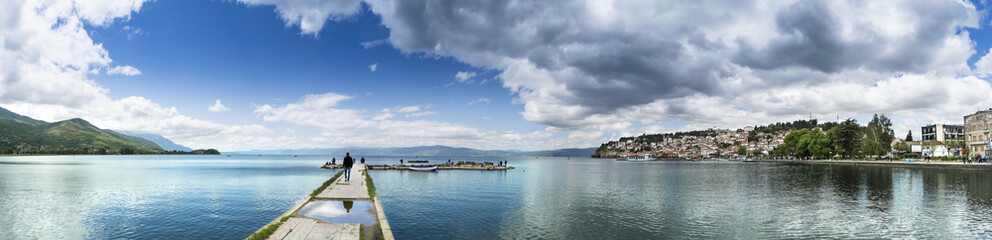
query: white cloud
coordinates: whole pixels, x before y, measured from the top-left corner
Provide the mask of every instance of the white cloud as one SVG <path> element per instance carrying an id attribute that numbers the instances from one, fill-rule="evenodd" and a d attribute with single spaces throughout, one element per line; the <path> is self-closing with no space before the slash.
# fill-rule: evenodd
<path id="1" fill-rule="evenodd" d="M 423 112 L 418 112 L 406 114 L 405 116 L 408 118 L 413 118 L 437 114 L 437 112 L 435 111 L 421 111 Z"/>
<path id="2" fill-rule="evenodd" d="M 424 109 L 425 109 L 433 107 L 432 105 L 424 105 L 422 106 L 416 105 L 412 106 L 399 106 L 391 108 L 382 109 L 381 112 L 389 112 L 404 113 L 408 113 L 420 111 Z"/>
<path id="3" fill-rule="evenodd" d="M 332 1 L 316 0 L 238 0 L 238 2 L 244 3 L 250 5 L 276 5 L 275 10 L 285 22 L 287 26 L 294 25 L 299 26 L 303 33 L 307 34 L 316 35 L 323 27 L 328 19 L 333 20 L 343 19 L 356 13 L 361 3 L 361 0 L 336 0 Z"/>
<path id="4" fill-rule="evenodd" d="M 378 39 L 380 40 L 368 41 L 364 42 L 360 42 L 360 45 L 364 47 L 362 48 L 368 49 L 381 45 L 388 43 L 387 40 L 388 39 Z"/>
<path id="5" fill-rule="evenodd" d="M 305 127 L 314 127 L 322 131 L 321 136 L 311 137 L 290 137 L 285 141 L 261 147 L 275 149 L 281 148 L 342 147 L 356 146 L 401 147 L 432 145 L 443 145 L 484 149 L 508 149 L 541 150 L 547 147 L 586 147 L 600 144 L 597 142 L 590 142 L 587 133 L 571 136 L 572 140 L 568 140 L 569 136 L 552 137 L 556 133 L 545 131 L 537 131 L 525 133 L 510 132 L 487 132 L 470 125 L 435 121 L 417 120 L 399 120 L 393 119 L 399 114 L 412 118 L 436 114 L 436 111 L 428 111 L 434 106 L 430 105 L 398 106 L 370 112 L 365 110 L 343 108 L 340 104 L 351 97 L 333 93 L 307 95 L 298 102 L 280 106 L 264 105 L 256 106 L 255 112 L 267 122 L 286 122 Z M 267 143 L 273 139 L 251 138 L 238 138 L 247 143 Z"/>
<path id="6" fill-rule="evenodd" d="M 141 28 L 139 27 L 126 26 L 122 28 L 126 32 L 128 40 L 132 40 L 137 37 L 139 36 L 148 35 L 148 33 L 147 32 L 143 32 Z"/>
<path id="7" fill-rule="evenodd" d="M 255 107 L 254 113 L 261 115 L 264 122 L 287 122 L 305 126 L 315 127 L 327 130 L 338 131 L 351 131 L 358 128 L 370 127 L 372 122 L 365 120 L 362 111 L 357 110 L 336 108 L 338 103 L 353 98 L 349 96 L 333 93 L 326 93 L 317 95 L 312 94 L 304 96 L 302 99 L 295 103 L 288 104 L 280 107 L 267 104 Z"/>
<path id="8" fill-rule="evenodd" d="M 107 96 L 107 90 L 88 78 L 89 74 L 98 73 L 100 69 L 107 69 L 108 74 L 137 75 L 141 72 L 132 66 L 120 65 L 110 68 L 113 61 L 102 45 L 93 41 L 84 27 L 86 23 L 104 27 L 117 20 L 127 19 L 143 5 L 144 1 L 0 1 L 0 40 L 0 78 L 0 105 L 20 114 L 47 121 L 58 121 L 73 118 L 82 118 L 101 128 L 147 132 L 162 135 L 178 143 L 192 147 L 234 148 L 238 146 L 228 144 L 223 138 L 264 133 L 270 131 L 261 125 L 227 125 L 195 119 L 184 115 L 173 107 L 166 107 L 138 95 L 114 100 Z"/>
<path id="9" fill-rule="evenodd" d="M 468 102 L 468 105 L 473 105 L 479 103 L 491 104 L 491 100 L 488 98 L 479 98 L 479 99 Z"/>
<path id="10" fill-rule="evenodd" d="M 225 106 L 221 103 L 220 99 L 216 99 L 215 104 L 209 107 L 208 106 L 208 111 L 213 112 L 220 112 L 229 111 L 230 109 Z"/>
<path id="11" fill-rule="evenodd" d="M 992 75 L 992 49 L 989 49 L 989 52 L 978 60 L 975 64 L 975 69 L 974 71 L 978 74 L 985 76 L 987 76 Z"/>
<path id="12" fill-rule="evenodd" d="M 371 72 L 375 72 L 377 70 L 377 66 L 378 64 L 376 63 L 374 63 L 368 66 L 368 68 L 369 68 Z"/>
<path id="13" fill-rule="evenodd" d="M 124 65 L 126 66 L 116 66 L 107 70 L 107 74 L 110 75 L 117 75 L 134 76 L 141 75 L 141 71 L 136 68 L 132 66 Z"/>
<path id="14" fill-rule="evenodd" d="M 458 82 L 462 83 L 466 83 L 467 82 L 477 75 L 477 73 L 475 72 L 470 72 L 460 71 L 456 73 L 455 76 Z"/>

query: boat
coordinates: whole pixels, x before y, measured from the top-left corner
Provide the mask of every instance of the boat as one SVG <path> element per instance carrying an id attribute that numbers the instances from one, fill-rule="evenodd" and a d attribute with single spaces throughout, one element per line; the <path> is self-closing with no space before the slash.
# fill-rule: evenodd
<path id="1" fill-rule="evenodd" d="M 407 161 L 407 163 L 428 163 L 428 161 L 426 160 L 414 160 L 410 161 Z"/>
<path id="2" fill-rule="evenodd" d="M 655 157 L 650 154 L 630 154 L 626 157 L 626 161 L 651 161 L 656 160 Z"/>
<path id="3" fill-rule="evenodd" d="M 433 171 L 437 170 L 437 166 L 411 166 L 410 165 L 409 170 L 416 171 Z"/>

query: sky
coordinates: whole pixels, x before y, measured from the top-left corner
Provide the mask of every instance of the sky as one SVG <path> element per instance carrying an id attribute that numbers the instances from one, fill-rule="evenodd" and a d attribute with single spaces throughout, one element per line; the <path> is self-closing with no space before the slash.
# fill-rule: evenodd
<path id="1" fill-rule="evenodd" d="M 987 1 L 657 1 L 565 0 L 559 1 L 321 0 L 115 0 L 0 0 L 0 107 L 48 122 L 80 117 L 102 128 L 160 134 L 184 146 L 226 151 L 355 147 L 399 147 L 437 145 L 494 150 L 537 150 L 596 146 L 623 136 L 716 128 L 730 129 L 810 118 L 826 121 L 853 118 L 865 125 L 875 113 L 892 117 L 897 137 L 931 123 L 961 124 L 963 116 L 992 106 L 992 35 Z"/>

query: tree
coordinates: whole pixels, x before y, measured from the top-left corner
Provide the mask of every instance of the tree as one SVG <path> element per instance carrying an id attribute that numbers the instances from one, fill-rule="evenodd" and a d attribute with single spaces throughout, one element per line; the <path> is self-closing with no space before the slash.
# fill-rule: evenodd
<path id="1" fill-rule="evenodd" d="M 737 154 L 743 156 L 747 155 L 747 147 L 745 146 L 739 146 L 737 150 Z"/>
<path id="2" fill-rule="evenodd" d="M 779 155 L 802 157 L 816 157 L 820 158 L 829 157 L 833 151 L 831 148 L 831 140 L 819 129 L 800 129 L 802 130 L 791 131 L 785 138 L 783 144 L 776 148 L 774 152 Z"/>
<path id="3" fill-rule="evenodd" d="M 908 133 L 908 134 L 905 139 L 906 142 L 909 142 L 914 141 L 913 138 L 911 129 Z"/>
<path id="4" fill-rule="evenodd" d="M 896 151 L 903 153 L 908 152 L 910 149 L 909 145 L 905 142 L 900 142 L 894 145 Z"/>
<path id="5" fill-rule="evenodd" d="M 830 156 L 832 152 L 831 149 L 831 142 L 823 132 L 819 129 L 813 129 L 802 136 L 796 150 L 797 156 L 806 157 L 826 158 Z"/>
<path id="6" fill-rule="evenodd" d="M 861 128 L 855 119 L 846 119 L 828 131 L 827 134 L 828 139 L 832 142 L 834 152 L 844 157 L 850 157 L 858 154 L 859 144 L 861 140 L 862 134 Z"/>
<path id="7" fill-rule="evenodd" d="M 875 114 L 871 121 L 865 129 L 864 139 L 862 145 L 862 151 L 865 155 L 876 156 L 887 155 L 891 150 L 891 143 L 893 139 L 893 133 L 891 127 L 891 121 L 886 116 Z"/>
<path id="8" fill-rule="evenodd" d="M 795 152 L 800 139 L 804 135 L 806 134 L 811 130 L 807 129 L 802 129 L 798 130 L 792 131 L 783 139 L 783 143 L 774 150 L 775 154 L 785 156 L 796 156 Z"/>

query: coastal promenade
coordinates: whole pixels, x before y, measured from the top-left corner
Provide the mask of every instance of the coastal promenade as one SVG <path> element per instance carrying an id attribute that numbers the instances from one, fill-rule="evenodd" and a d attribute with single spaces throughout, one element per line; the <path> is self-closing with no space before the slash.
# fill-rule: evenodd
<path id="1" fill-rule="evenodd" d="M 346 240 L 373 239 L 383 239 L 390 240 L 394 239 L 385 217 L 384 212 L 378 197 L 374 193 L 374 184 L 370 183 L 371 177 L 367 175 L 367 170 L 365 164 L 357 164 L 351 171 L 350 181 L 345 181 L 343 174 L 339 174 L 323 186 L 285 213 L 252 235 L 247 239 L 284 239 L 288 240 L 295 239 L 323 239 Z M 316 218 L 305 216 L 300 213 L 301 209 L 309 203 L 322 200 L 351 201 L 368 201 L 374 203 L 375 217 L 375 228 L 356 223 L 342 223 L 326 222 Z"/>
<path id="2" fill-rule="evenodd" d="M 763 160 L 755 160 L 755 162 L 799 163 L 802 164 L 825 164 L 842 165 L 865 166 L 883 166 L 896 167 L 919 168 L 951 169 L 970 170 L 981 170 L 992 171 L 992 163 L 977 163 L 973 162 L 969 163 L 946 161 L 936 161 L 926 162 L 925 160 L 910 162 L 903 160 L 816 160 L 785 160 L 765 159 Z"/>

